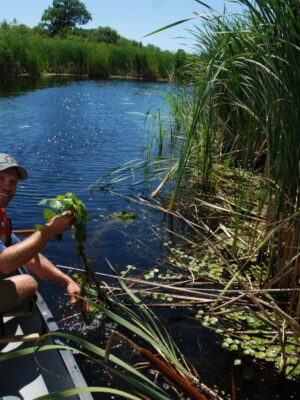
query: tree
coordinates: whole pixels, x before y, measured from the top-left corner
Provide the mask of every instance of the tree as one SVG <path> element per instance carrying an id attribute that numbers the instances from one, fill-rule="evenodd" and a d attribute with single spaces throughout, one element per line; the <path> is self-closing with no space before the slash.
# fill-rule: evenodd
<path id="1" fill-rule="evenodd" d="M 117 44 L 119 39 L 121 38 L 117 31 L 107 26 L 103 27 L 98 27 L 95 31 L 95 37 L 97 41 L 102 42 L 113 44 Z"/>
<path id="2" fill-rule="evenodd" d="M 185 68 L 188 60 L 188 56 L 186 52 L 182 49 L 178 49 L 175 55 L 174 63 L 175 75 L 176 79 L 181 80 L 187 77 L 187 69 Z"/>
<path id="3" fill-rule="evenodd" d="M 44 12 L 42 16 L 41 20 L 43 24 L 49 31 L 53 35 L 63 31 L 72 29 L 79 25 L 83 25 L 87 23 L 92 19 L 91 14 L 87 10 L 85 6 L 81 1 L 77 0 L 53 0 L 52 7 L 48 7 Z"/>

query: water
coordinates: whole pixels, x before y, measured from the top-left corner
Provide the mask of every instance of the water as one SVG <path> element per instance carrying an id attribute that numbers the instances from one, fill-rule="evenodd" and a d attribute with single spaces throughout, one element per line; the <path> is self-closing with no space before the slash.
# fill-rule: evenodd
<path id="1" fill-rule="evenodd" d="M 29 179 L 21 183 L 17 194 L 10 208 L 16 230 L 27 227 L 43 221 L 42 209 L 38 204 L 39 200 L 72 191 L 86 204 L 92 220 L 88 228 L 88 252 L 97 268 L 102 270 L 105 257 L 121 266 L 138 261 L 146 267 L 151 265 L 153 251 L 141 255 L 142 259 L 136 259 L 137 255 L 133 250 L 136 245 L 130 241 L 131 235 L 137 236 L 140 229 L 146 237 L 147 222 L 152 220 L 147 218 L 148 210 L 139 212 L 133 224 L 126 224 L 103 218 L 114 212 L 134 210 L 135 206 L 119 198 L 110 196 L 100 191 L 91 193 L 88 187 L 95 182 L 97 178 L 114 168 L 122 166 L 126 162 L 142 158 L 146 132 L 145 123 L 145 113 L 159 103 L 163 103 L 161 90 L 168 85 L 114 81 L 77 81 L 61 86 L 56 86 L 28 92 L 11 97 L 0 99 L 0 108 L 1 151 L 11 153 L 28 169 Z M 71 265 L 77 260 L 69 235 L 66 234 L 62 243 L 51 242 L 44 253 L 57 263 Z"/>
<path id="2" fill-rule="evenodd" d="M 88 189 L 99 177 L 129 161 L 143 159 L 148 133 L 145 124 L 145 112 L 154 112 L 159 105 L 162 115 L 167 115 L 167 106 L 163 99 L 163 92 L 175 90 L 174 86 L 168 84 L 125 81 L 98 81 L 84 80 L 70 81 L 66 78 L 40 81 L 19 81 L 13 85 L 2 82 L 0 86 L 0 112 L 1 152 L 10 153 L 29 170 L 29 180 L 20 183 L 17 195 L 8 210 L 13 220 L 15 229 L 30 228 L 36 223 L 43 223 L 42 207 L 37 204 L 42 198 L 50 198 L 70 191 L 76 194 L 87 206 L 91 219 L 88 225 L 88 235 L 87 252 L 96 271 L 110 272 L 106 259 L 120 272 L 128 264 L 134 265 L 141 271 L 151 267 L 165 255 L 166 247 L 160 237 L 164 220 L 160 213 L 99 190 L 92 192 Z M 233 360 L 235 356 L 221 349 L 215 336 L 196 321 L 191 319 L 188 311 L 176 310 L 164 310 L 161 315 L 181 349 L 196 366 L 205 383 L 211 386 L 215 384 L 225 392 L 224 398 L 230 398 L 232 379 L 234 375 L 238 399 L 294 399 L 299 395 L 299 386 L 289 383 L 274 373 L 272 368 L 250 362 L 242 367 L 233 367 Z M 74 333 L 82 332 L 82 323 L 72 315 L 77 312 L 68 305 L 63 289 L 58 285 L 42 281 L 40 288 L 56 319 L 61 321 L 61 325 Z M 68 265 L 79 264 L 69 233 L 65 233 L 62 242 L 51 241 L 43 253 L 57 264 Z M 106 383 L 107 378 L 101 370 L 82 363 L 85 375 L 90 384 Z M 103 346 L 109 336 L 112 325 L 103 322 L 97 331 L 86 332 L 88 338 L 100 340 Z M 118 191 L 124 194 L 148 194 L 152 188 L 150 182 L 146 182 L 130 190 L 124 183 L 118 183 Z M 113 213 L 124 211 L 137 212 L 136 220 L 126 223 L 106 217 Z M 147 178 L 141 171 L 132 175 L 132 182 Z"/>

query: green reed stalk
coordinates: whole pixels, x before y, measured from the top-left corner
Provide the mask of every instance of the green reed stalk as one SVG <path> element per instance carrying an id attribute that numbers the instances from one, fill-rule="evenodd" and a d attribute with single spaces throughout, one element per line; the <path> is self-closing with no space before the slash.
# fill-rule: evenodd
<path id="1" fill-rule="evenodd" d="M 183 113 L 188 113 L 185 126 L 185 138 L 182 144 L 178 165 L 175 185 L 169 207 L 170 211 L 174 209 L 179 189 L 187 173 L 192 169 L 202 171 L 201 185 L 207 191 L 214 187 L 214 172 L 220 161 L 249 170 L 259 170 L 270 183 L 257 194 L 261 197 L 261 210 L 265 210 L 265 205 L 269 207 L 265 229 L 267 238 L 271 230 L 275 233 L 269 239 L 266 252 L 269 256 L 269 278 L 274 277 L 287 265 L 292 262 L 291 274 L 280 279 L 280 285 L 295 287 L 300 274 L 298 270 L 299 239 L 298 218 L 292 219 L 287 225 L 282 223 L 286 217 L 298 213 L 300 205 L 300 144 L 299 135 L 300 107 L 300 6 L 296 1 L 260 0 L 254 2 L 247 0 L 240 0 L 246 9 L 244 16 L 220 17 L 212 16 L 206 19 L 203 28 L 195 33 L 198 45 L 198 53 L 190 60 L 189 73 L 193 80 L 194 93 L 190 105 L 186 107 Z M 240 189 L 241 197 L 236 199 L 236 206 L 247 210 L 247 199 L 251 192 L 251 184 Z M 241 222 L 237 218 L 235 228 L 236 238 L 241 229 Z M 274 223 L 282 226 L 282 230 L 273 229 Z M 237 185 L 241 184 L 238 175 L 233 181 Z M 267 197 L 265 188 L 270 193 Z"/>

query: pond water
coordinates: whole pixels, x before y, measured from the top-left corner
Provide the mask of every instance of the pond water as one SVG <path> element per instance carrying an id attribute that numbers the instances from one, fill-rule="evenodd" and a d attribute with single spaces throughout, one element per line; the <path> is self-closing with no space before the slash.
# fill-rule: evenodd
<path id="1" fill-rule="evenodd" d="M 151 250 L 141 252 L 137 251 L 138 244 L 133 242 L 133 238 L 152 236 L 147 230 L 162 216 L 147 217 L 148 210 L 143 214 L 139 214 L 133 224 L 123 224 L 115 220 L 104 218 L 116 212 L 133 211 L 135 206 L 115 196 L 110 196 L 98 190 L 92 193 L 89 188 L 99 177 L 129 161 L 142 159 L 147 131 L 145 124 L 145 113 L 157 106 L 166 107 L 163 101 L 163 89 L 170 90 L 170 85 L 113 81 L 74 81 L 66 84 L 28 91 L 0 98 L 0 111 L 1 151 L 11 153 L 28 168 L 29 179 L 21 183 L 16 196 L 9 210 L 12 215 L 15 229 L 30 227 L 37 223 L 43 222 L 42 207 L 37 204 L 41 199 L 54 197 L 59 194 L 73 192 L 85 203 L 92 219 L 88 227 L 88 253 L 92 260 L 96 270 L 103 270 L 106 257 L 115 265 L 123 266 L 132 263 L 137 263 L 147 268 L 160 253 L 159 242 L 151 243 Z M 51 242 L 44 252 L 58 264 L 71 265 L 77 260 L 69 234 L 65 234 L 63 243 Z M 146 184 L 138 189 L 145 190 Z"/>
<path id="2" fill-rule="evenodd" d="M 92 220 L 88 224 L 88 241 L 86 249 L 96 271 L 110 272 L 106 259 L 120 272 L 130 263 L 142 271 L 150 268 L 166 254 L 166 237 L 162 236 L 164 217 L 158 212 L 98 190 L 92 192 L 89 188 L 98 178 L 128 162 L 144 159 L 150 122 L 145 124 L 146 112 L 154 112 L 159 108 L 161 115 L 167 115 L 168 109 L 163 93 L 175 91 L 177 86 L 165 83 L 151 83 L 130 81 L 72 80 L 55 78 L 51 80 L 7 82 L 0 83 L 0 124 L 1 144 L 0 151 L 12 154 L 29 170 L 29 180 L 20 183 L 17 195 L 8 210 L 16 229 L 28 228 L 43 222 L 42 207 L 37 204 L 40 200 L 73 191 L 86 205 Z M 220 348 L 216 337 L 181 310 L 164 310 L 161 315 L 181 349 L 196 366 L 204 382 L 208 385 L 215 385 L 224 391 L 224 398 L 230 398 L 232 378 L 234 374 L 238 399 L 294 399 L 300 394 L 298 385 L 289 382 L 275 374 L 271 366 L 245 364 L 241 367 L 233 366 L 234 356 Z M 55 284 L 40 282 L 40 289 L 57 320 L 61 320 L 64 328 L 68 326 L 72 333 L 79 333 L 83 327 L 76 319 L 68 318 L 76 312 L 68 304 L 63 290 Z M 43 253 L 56 263 L 69 266 L 78 264 L 70 233 L 65 233 L 62 242 L 51 241 Z M 142 180 L 142 184 L 129 188 L 125 182 L 118 183 L 118 192 L 125 194 L 149 194 L 152 185 L 143 172 L 132 171 L 132 182 Z M 137 217 L 128 224 L 109 217 L 114 212 L 137 212 Z M 86 380 L 93 385 L 101 383 L 101 371 L 85 367 Z M 97 336 L 104 342 L 110 328 L 101 326 L 100 332 L 89 332 L 90 337 Z"/>

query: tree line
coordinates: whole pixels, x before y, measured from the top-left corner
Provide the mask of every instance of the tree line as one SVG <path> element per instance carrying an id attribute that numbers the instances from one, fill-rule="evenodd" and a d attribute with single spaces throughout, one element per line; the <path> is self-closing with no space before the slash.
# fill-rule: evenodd
<path id="1" fill-rule="evenodd" d="M 152 80 L 167 80 L 172 81 L 182 79 L 184 66 L 188 57 L 184 50 L 179 50 L 175 53 L 164 51 L 153 45 L 143 46 L 141 42 L 130 40 L 122 36 L 115 30 L 107 26 L 88 29 L 80 27 L 92 19 L 91 15 L 86 9 L 84 4 L 78 0 L 53 0 L 53 5 L 45 10 L 38 25 L 33 28 L 20 24 L 15 19 L 11 24 L 4 20 L 0 25 L 0 76 L 17 75 L 25 74 L 34 76 L 49 73 L 87 75 L 91 77 L 100 77 L 107 78 L 111 76 L 118 76 Z"/>

